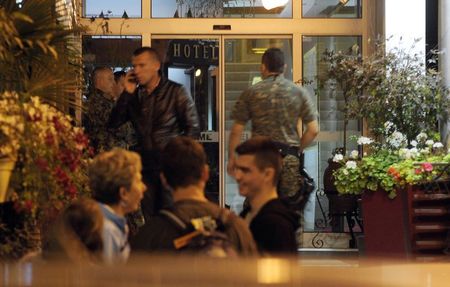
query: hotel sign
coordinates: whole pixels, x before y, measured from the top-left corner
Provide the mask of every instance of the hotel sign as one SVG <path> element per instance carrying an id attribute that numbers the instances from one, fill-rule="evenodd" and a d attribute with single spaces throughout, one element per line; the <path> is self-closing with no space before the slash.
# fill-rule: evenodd
<path id="1" fill-rule="evenodd" d="M 218 65 L 218 60 L 219 52 L 218 41 L 210 40 L 173 40 L 170 46 L 170 52 L 172 59 L 171 59 L 173 63 L 193 63 L 202 64 L 213 64 Z"/>

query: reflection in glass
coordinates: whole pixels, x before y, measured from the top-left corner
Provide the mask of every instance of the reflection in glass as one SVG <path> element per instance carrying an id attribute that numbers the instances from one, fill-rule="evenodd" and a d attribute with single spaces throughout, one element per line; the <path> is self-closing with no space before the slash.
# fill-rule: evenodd
<path id="1" fill-rule="evenodd" d="M 84 17 L 99 17 L 101 14 L 105 17 L 114 18 L 119 18 L 123 17 L 125 12 L 128 17 L 133 18 L 141 18 L 141 0 L 129 0 L 125 1 L 117 0 L 84 0 L 83 5 L 84 9 L 83 14 Z"/>
<path id="2" fill-rule="evenodd" d="M 292 0 L 230 0 L 226 1 L 218 0 L 186 0 L 182 1 L 178 0 L 152 0 L 152 17 L 155 18 L 292 18 Z"/>
<path id="3" fill-rule="evenodd" d="M 184 85 L 193 97 L 199 116 L 201 136 L 199 140 L 203 145 L 207 154 L 210 168 L 210 178 L 207 184 L 205 191 L 206 196 L 211 200 L 218 203 L 219 199 L 219 148 L 218 125 L 218 104 L 217 99 L 219 86 L 218 82 L 219 62 L 219 44 L 217 39 L 152 39 L 152 47 L 157 50 L 163 61 L 163 72 L 169 79 Z"/>
<path id="4" fill-rule="evenodd" d="M 109 67 L 115 70 L 122 70 L 131 66 L 131 56 L 134 50 L 142 46 L 142 41 L 140 36 L 83 36 L 82 41 L 83 68 L 84 70 L 85 84 L 86 82 L 88 87 L 90 84 L 90 76 L 95 67 L 104 66 Z"/>
<path id="5" fill-rule="evenodd" d="M 238 97 L 245 89 L 261 80 L 260 69 L 261 57 L 267 48 L 272 47 L 277 47 L 284 51 L 287 68 L 285 70 L 285 78 L 292 80 L 292 39 L 225 39 L 225 128 L 226 140 L 228 141 L 230 130 L 233 123 L 230 117 L 231 112 Z M 237 184 L 234 179 L 224 172 L 225 176 L 225 198 L 226 205 L 230 206 L 234 211 L 239 212 L 242 210 L 243 197 L 239 195 Z M 250 127 L 246 126 L 243 138 L 244 140 L 250 137 Z M 226 142 L 225 150 L 228 151 L 228 142 Z M 225 155 L 226 160 L 229 155 Z M 227 162 L 224 163 L 226 168 Z"/>
<path id="6" fill-rule="evenodd" d="M 308 18 L 361 18 L 361 13 L 362 9 L 361 4 L 362 0 L 302 0 L 302 13 L 303 17 Z"/>
<path id="7" fill-rule="evenodd" d="M 332 157 L 332 152 L 335 148 L 342 147 L 343 143 L 343 134 L 344 118 L 342 110 L 344 102 L 342 92 L 334 81 L 323 79 L 323 76 L 327 67 L 321 60 L 325 51 L 346 51 L 351 50 L 352 46 L 356 44 L 361 47 L 361 37 L 346 36 L 314 37 L 305 36 L 303 39 L 303 78 L 306 88 L 317 97 L 321 137 L 321 141 L 317 148 L 318 152 L 318 178 L 315 179 L 318 184 L 318 190 L 323 190 L 323 177 L 325 169 L 328 165 L 328 159 Z M 328 218 L 328 199 L 324 196 L 315 197 L 320 201 L 313 205 L 307 206 L 304 217 L 304 225 L 305 231 L 312 231 L 317 228 L 327 232 L 330 228 Z M 350 120 L 348 124 L 347 131 L 348 136 L 361 134 L 361 129 L 359 121 L 355 120 Z M 352 150 L 357 148 L 357 143 L 347 140 L 347 149 Z M 332 230 L 336 232 L 343 232 L 344 226 L 342 216 L 339 230 Z M 319 83 L 319 75 L 322 80 Z"/>

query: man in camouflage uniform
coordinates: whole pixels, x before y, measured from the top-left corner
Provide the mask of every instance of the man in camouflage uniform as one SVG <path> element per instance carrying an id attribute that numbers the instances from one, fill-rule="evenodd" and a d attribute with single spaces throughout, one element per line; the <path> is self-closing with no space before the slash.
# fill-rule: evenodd
<path id="1" fill-rule="evenodd" d="M 235 150 L 238 145 L 247 122 L 251 120 L 252 136 L 267 136 L 276 141 L 297 146 L 303 151 L 314 139 L 318 133 L 317 113 L 313 103 L 307 91 L 284 78 L 283 74 L 285 66 L 283 52 L 277 48 L 269 48 L 262 57 L 261 71 L 262 81 L 250 87 L 241 94 L 233 109 L 231 117 L 234 121 L 231 131 L 229 140 L 228 163 L 227 169 L 229 174 L 233 175 L 235 159 Z M 293 195 L 299 191 L 302 182 L 299 173 L 300 162 L 297 157 L 288 154 L 283 161 L 283 167 L 278 189 L 280 197 Z M 303 124 L 307 129 L 302 133 Z"/>
<path id="2" fill-rule="evenodd" d="M 133 131 L 130 124 L 126 125 L 114 130 L 107 126 L 112 109 L 118 96 L 113 74 L 112 69 L 105 67 L 97 67 L 93 72 L 92 79 L 94 87 L 87 101 L 87 111 L 85 115 L 84 124 L 85 128 L 90 140 L 91 145 L 94 149 L 96 153 L 109 150 L 115 147 L 119 147 L 127 149 L 133 142 Z"/>

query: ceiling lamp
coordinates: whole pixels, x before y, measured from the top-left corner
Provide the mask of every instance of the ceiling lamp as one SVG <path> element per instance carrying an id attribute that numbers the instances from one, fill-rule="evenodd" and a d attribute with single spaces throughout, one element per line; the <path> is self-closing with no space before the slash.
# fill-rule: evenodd
<path id="1" fill-rule="evenodd" d="M 270 10 L 277 7 L 284 6 L 290 1 L 288 0 L 262 0 L 262 3 L 264 7 L 266 10 Z"/>

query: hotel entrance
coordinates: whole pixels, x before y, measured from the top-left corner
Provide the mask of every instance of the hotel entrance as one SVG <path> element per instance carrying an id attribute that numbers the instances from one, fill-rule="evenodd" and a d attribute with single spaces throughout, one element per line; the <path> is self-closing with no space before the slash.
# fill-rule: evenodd
<path id="1" fill-rule="evenodd" d="M 278 47 L 285 52 L 287 67 L 285 77 L 292 80 L 292 39 L 279 36 L 262 37 L 212 36 L 201 37 L 197 35 L 192 37 L 186 36 L 152 36 L 151 46 L 157 50 L 163 59 L 164 65 L 163 71 L 168 78 L 185 86 L 190 92 L 196 105 L 199 116 L 201 133 L 199 140 L 203 144 L 208 156 L 211 173 L 206 189 L 206 195 L 211 200 L 230 207 L 238 213 L 242 208 L 243 198 L 238 195 L 237 185 L 234 180 L 226 174 L 226 164 L 228 145 L 227 141 L 232 123 L 230 116 L 235 102 L 238 98 L 242 91 L 261 80 L 259 71 L 262 53 L 269 47 Z M 242 140 L 250 137 L 250 131 L 248 126 Z"/>

